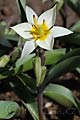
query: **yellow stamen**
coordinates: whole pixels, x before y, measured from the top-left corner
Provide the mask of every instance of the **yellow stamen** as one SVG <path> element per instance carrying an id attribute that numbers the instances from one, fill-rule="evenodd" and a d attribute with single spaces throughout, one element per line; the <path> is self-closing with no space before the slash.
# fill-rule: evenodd
<path id="1" fill-rule="evenodd" d="M 34 24 L 37 28 L 38 24 L 37 20 L 34 14 L 33 17 Z"/>
<path id="2" fill-rule="evenodd" d="M 50 33 L 50 30 L 48 26 L 47 25 L 45 20 L 44 19 L 42 24 L 38 24 L 38 22 L 35 16 L 33 14 L 34 25 L 32 25 L 32 27 L 30 31 L 30 33 L 33 37 L 35 41 L 38 40 L 46 40 L 46 39 Z"/>

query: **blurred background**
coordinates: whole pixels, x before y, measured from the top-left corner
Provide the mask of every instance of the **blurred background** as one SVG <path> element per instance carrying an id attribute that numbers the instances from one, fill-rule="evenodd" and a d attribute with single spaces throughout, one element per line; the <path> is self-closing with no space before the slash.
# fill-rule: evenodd
<path id="1" fill-rule="evenodd" d="M 5 20 L 9 26 L 12 24 L 20 22 L 19 12 L 18 11 L 16 3 L 16 0 L 0 0 L 0 21 L 3 20 Z M 44 1 L 38 0 L 26 0 L 26 4 L 33 8 L 39 16 L 43 11 L 44 11 L 50 8 L 53 4 L 53 1 L 55 0 L 42 0 Z M 80 15 L 79 17 L 66 3 L 66 12 L 65 12 L 67 19 L 67 27 L 69 27 L 80 19 Z M 56 23 L 57 25 L 61 25 L 63 24 L 62 21 L 61 16 L 59 11 L 57 11 L 57 18 Z M 63 0 L 57 0 L 61 2 Z M 66 1 L 68 0 L 64 0 Z"/>

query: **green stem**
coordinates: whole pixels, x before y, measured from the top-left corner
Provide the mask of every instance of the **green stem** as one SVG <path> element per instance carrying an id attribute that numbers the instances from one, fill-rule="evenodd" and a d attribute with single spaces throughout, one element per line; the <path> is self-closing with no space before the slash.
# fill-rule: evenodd
<path id="1" fill-rule="evenodd" d="M 39 116 L 39 120 L 45 120 L 45 116 L 43 110 L 43 91 L 41 89 L 42 84 L 41 86 L 37 87 L 37 98 L 38 110 Z M 36 57 L 37 55 L 40 56 L 41 60 L 41 65 L 44 66 L 45 62 L 45 53 L 43 49 L 42 48 L 38 48 L 36 51 Z"/>

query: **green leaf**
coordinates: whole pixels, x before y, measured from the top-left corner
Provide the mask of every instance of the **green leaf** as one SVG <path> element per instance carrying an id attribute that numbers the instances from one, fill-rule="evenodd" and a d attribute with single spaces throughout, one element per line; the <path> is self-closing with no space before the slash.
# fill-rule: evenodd
<path id="1" fill-rule="evenodd" d="M 80 56 L 80 48 L 76 48 L 78 49 L 74 49 L 67 53 L 62 57 L 61 58 L 58 62 L 58 63 L 71 57 L 78 56 Z M 58 50 L 59 50 L 59 49 L 58 48 Z"/>
<path id="2" fill-rule="evenodd" d="M 78 111 L 80 111 L 80 101 L 75 95 L 74 98 L 78 106 Z"/>
<path id="3" fill-rule="evenodd" d="M 4 37 L 1 39 L 0 40 L 0 44 L 6 47 L 7 47 L 11 48 L 12 46 L 10 42 Z"/>
<path id="4" fill-rule="evenodd" d="M 60 10 L 63 5 L 64 1 L 65 0 L 53 0 L 53 4 L 57 3 L 57 9 Z"/>
<path id="5" fill-rule="evenodd" d="M 49 84 L 44 91 L 44 95 L 47 97 L 52 99 L 58 103 L 66 107 L 72 107 L 75 106 L 78 110 L 78 106 L 71 91 L 67 88 L 60 85 L 53 84 Z"/>
<path id="6" fill-rule="evenodd" d="M 80 67 L 78 67 L 77 69 L 76 67 L 76 71 L 80 74 Z"/>
<path id="7" fill-rule="evenodd" d="M 25 14 L 26 8 L 26 0 L 16 0 L 19 10 L 21 17 L 21 22 L 23 22 L 27 21 L 26 16 L 26 12 Z"/>
<path id="8" fill-rule="evenodd" d="M 36 102 L 32 102 L 29 104 L 28 104 L 24 102 L 23 103 L 28 110 L 32 116 L 34 120 L 39 120 L 38 115 L 38 107 Z"/>
<path id="9" fill-rule="evenodd" d="M 41 58 L 38 56 L 37 56 L 33 58 L 33 69 L 36 81 L 36 86 L 38 87 L 40 84 L 42 72 L 42 70 L 41 66 L 42 68 L 41 63 Z"/>
<path id="10" fill-rule="evenodd" d="M 15 74 L 14 73 L 13 69 L 9 70 L 11 69 L 7 69 L 2 72 L 0 72 L 0 80 L 10 77 L 11 77 Z"/>
<path id="11" fill-rule="evenodd" d="M 71 45 L 72 47 L 72 45 L 79 46 L 80 46 L 80 33 L 75 33 L 61 37 L 58 38 L 59 40 L 63 42 Z"/>
<path id="12" fill-rule="evenodd" d="M 80 15 L 80 1 L 78 0 L 67 0 L 69 6 L 79 15 Z"/>
<path id="13" fill-rule="evenodd" d="M 70 29 L 75 32 L 80 32 L 80 21 L 79 21 L 73 25 Z"/>
<path id="14" fill-rule="evenodd" d="M 6 75 L 0 74 L 0 80 L 7 78 L 8 77 L 7 73 Z"/>
<path id="15" fill-rule="evenodd" d="M 17 35 L 4 35 L 5 39 L 9 39 L 7 40 L 12 41 L 18 42 L 20 37 Z"/>
<path id="16" fill-rule="evenodd" d="M 73 56 L 77 56 L 80 55 L 80 51 L 79 53 L 80 49 L 80 48 L 76 49 L 75 49 L 66 54 L 65 53 L 66 49 L 56 49 L 52 51 L 47 51 L 45 52 L 46 62 L 45 60 L 45 65 L 49 65 L 56 64 L 58 62 L 66 59 Z M 33 63 L 32 65 L 33 59 L 34 58 L 30 58 L 28 61 L 23 64 L 22 72 L 23 70 L 23 72 L 29 70 L 31 70 L 33 67 Z"/>
<path id="17" fill-rule="evenodd" d="M 22 73 L 22 74 L 17 75 L 17 77 L 24 85 L 26 87 L 33 93 L 35 93 L 36 89 L 36 84 L 35 80 L 31 78 L 31 77 L 26 74 Z"/>
<path id="18" fill-rule="evenodd" d="M 35 54 L 31 54 L 29 55 L 28 55 L 22 58 L 19 58 L 16 63 L 16 68 L 15 69 L 19 68 L 29 60 L 35 56 Z"/>
<path id="19" fill-rule="evenodd" d="M 17 60 L 20 55 L 20 49 L 17 47 L 15 47 L 14 50 L 11 55 L 11 62 L 13 62 L 13 63 Z"/>
<path id="20" fill-rule="evenodd" d="M 3 55 L 5 56 L 0 57 L 0 68 L 4 68 L 10 60 L 10 57 L 7 55 Z"/>
<path id="21" fill-rule="evenodd" d="M 33 59 L 32 57 L 31 59 L 30 59 L 26 62 L 23 64 L 23 70 L 22 71 L 24 72 L 32 69 L 33 67 L 33 63 L 32 65 Z"/>
<path id="22" fill-rule="evenodd" d="M 50 67 L 50 70 L 48 72 L 43 84 L 44 88 L 45 88 L 46 85 L 49 81 L 50 80 L 54 79 L 52 80 L 56 79 L 62 75 L 66 73 L 71 71 L 80 66 L 80 56 L 73 56 L 75 57 L 71 57 L 59 63 L 54 66 L 53 65 L 51 69 Z M 75 62 L 76 61 L 78 62 Z"/>
<path id="23" fill-rule="evenodd" d="M 26 0 L 19 0 L 25 12 L 26 8 Z"/>
<path id="24" fill-rule="evenodd" d="M 58 50 L 57 48 L 56 50 L 50 51 L 46 51 L 45 54 L 46 59 L 45 64 L 47 65 L 56 64 L 54 63 L 59 62 L 57 61 L 61 59 L 60 58 L 65 54 L 65 49 L 60 49 Z M 29 70 L 31 70 L 33 67 L 33 63 L 32 65 L 33 59 L 32 58 L 30 59 L 26 62 L 23 64 L 23 72 Z"/>
<path id="25" fill-rule="evenodd" d="M 18 42 L 20 37 L 11 29 L 9 29 L 6 27 L 4 31 L 4 38 L 11 41 L 15 41 Z"/>
<path id="26" fill-rule="evenodd" d="M 80 48 L 72 50 L 66 54 L 65 53 L 66 49 L 56 49 L 52 51 L 46 51 L 45 54 L 46 60 L 45 61 L 45 65 L 49 65 L 56 64 L 56 63 L 66 59 L 73 56 L 77 56 L 80 55 Z M 23 64 L 23 71 L 25 71 L 29 70 L 33 68 L 32 61 L 33 61 L 32 58 L 30 59 L 26 62 Z"/>
<path id="27" fill-rule="evenodd" d="M 23 83 L 19 80 L 21 79 L 16 78 L 15 80 L 11 81 L 10 80 L 10 85 L 13 89 L 15 92 L 19 97 L 22 101 L 25 106 L 28 110 L 32 116 L 34 120 L 39 120 L 38 115 L 38 107 L 35 101 L 35 94 L 32 94 L 24 84 L 21 84 Z"/>
<path id="28" fill-rule="evenodd" d="M 7 23 L 1 22 L 0 25 L 0 44 L 7 47 L 12 47 L 11 43 L 8 41 L 11 40 L 18 41 L 18 38 L 19 38 L 17 34 L 16 35 L 14 31 L 9 29 L 6 24 Z M 16 38 L 17 40 L 15 40 Z"/>
<path id="29" fill-rule="evenodd" d="M 19 111 L 19 106 L 16 102 L 8 101 L 0 101 L 0 119 L 9 119 L 12 118 L 15 114 L 16 116 L 18 109 Z"/>
<path id="30" fill-rule="evenodd" d="M 52 51 L 48 51 L 44 54 L 46 55 L 46 59 L 45 64 L 48 65 L 55 64 L 63 57 L 65 53 L 65 49 L 56 49 Z"/>

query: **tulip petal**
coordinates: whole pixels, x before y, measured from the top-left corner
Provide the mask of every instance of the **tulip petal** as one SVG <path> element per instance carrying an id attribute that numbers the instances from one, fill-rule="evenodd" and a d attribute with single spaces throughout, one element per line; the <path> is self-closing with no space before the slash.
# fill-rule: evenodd
<path id="1" fill-rule="evenodd" d="M 38 22 L 40 25 L 43 21 L 44 20 L 45 20 L 47 25 L 50 27 L 54 25 L 56 17 L 56 4 L 54 7 L 48 10 L 39 16 Z"/>
<path id="2" fill-rule="evenodd" d="M 11 29 L 12 29 L 18 34 L 25 39 L 31 38 L 33 36 L 30 34 L 31 33 L 26 31 L 30 31 L 32 27 L 32 25 L 28 23 L 22 23 L 20 24 L 19 24 L 15 26 L 11 27 Z"/>
<path id="3" fill-rule="evenodd" d="M 74 33 L 70 30 L 66 28 L 57 26 L 54 26 L 52 29 L 52 33 L 54 38 L 63 36 Z"/>
<path id="4" fill-rule="evenodd" d="M 33 17 L 34 14 L 37 20 L 38 18 L 38 17 L 36 13 L 34 12 L 36 11 L 32 11 L 34 10 L 29 7 L 29 6 L 26 6 L 26 13 L 27 19 L 29 23 L 34 24 Z"/>
<path id="5" fill-rule="evenodd" d="M 22 52 L 21 57 L 25 57 L 23 56 L 28 55 L 35 49 L 35 43 L 32 39 L 31 41 L 26 41 L 26 42 L 23 48 Z"/>
<path id="6" fill-rule="evenodd" d="M 47 39 L 45 40 L 38 40 L 37 39 L 36 44 L 42 48 L 47 50 L 51 50 L 52 48 L 51 44 L 52 40 L 52 35 L 49 35 Z"/>

